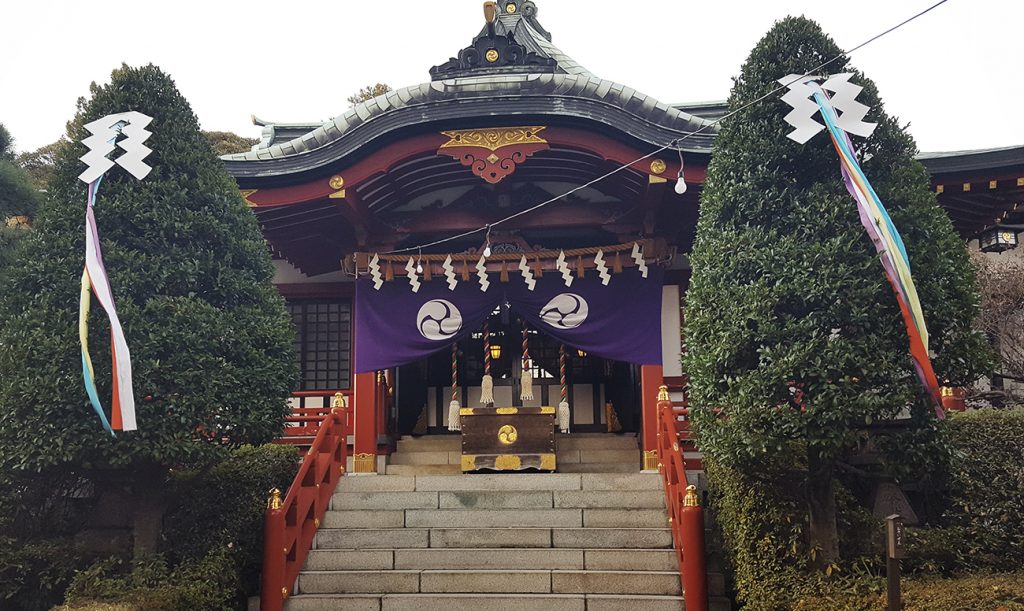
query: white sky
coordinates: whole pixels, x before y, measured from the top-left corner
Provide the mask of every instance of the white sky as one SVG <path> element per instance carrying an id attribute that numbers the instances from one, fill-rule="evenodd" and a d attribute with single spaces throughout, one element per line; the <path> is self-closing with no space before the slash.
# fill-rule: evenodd
<path id="1" fill-rule="evenodd" d="M 116 65 L 154 62 L 172 75 L 198 115 L 204 129 L 233 131 L 253 138 L 260 134 L 248 116 L 283 122 L 326 120 L 349 107 L 344 99 L 363 86 L 380 80 L 396 88 L 429 80 L 428 69 L 456 54 L 483 26 L 482 0 L 421 0 L 417 2 L 220 0 L 161 2 L 110 0 L 8 0 L 0 11 L 0 119 L 15 136 L 18 150 L 30 150 L 58 139 L 91 81 L 105 82 Z M 801 13 L 818 21 L 843 49 L 852 47 L 932 4 L 934 0 L 733 0 L 689 2 L 678 0 L 537 0 L 540 21 L 553 35 L 555 44 L 595 74 L 633 87 L 667 103 L 724 99 L 745 56 L 776 19 Z M 853 63 L 877 82 L 889 112 L 910 125 L 922 151 L 1024 145 L 1024 122 L 1019 114 L 1024 103 L 1024 0 L 950 0 L 927 15 L 852 55 Z"/>

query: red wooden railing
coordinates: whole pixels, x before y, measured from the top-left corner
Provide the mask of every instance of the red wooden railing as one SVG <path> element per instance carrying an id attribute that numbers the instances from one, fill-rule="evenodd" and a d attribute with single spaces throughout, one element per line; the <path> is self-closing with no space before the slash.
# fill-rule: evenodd
<path id="1" fill-rule="evenodd" d="M 280 490 L 272 489 L 264 521 L 264 547 L 261 589 L 261 611 L 281 611 L 310 550 L 314 536 L 346 465 L 348 425 L 344 394 L 339 392 L 335 394 L 332 405 L 317 421 L 315 436 L 294 480 L 282 501 Z"/>
<path id="2" fill-rule="evenodd" d="M 688 611 L 708 611 L 708 601 L 703 512 L 699 505 L 695 486 L 688 485 L 685 446 L 690 440 L 689 436 L 688 409 L 674 406 L 669 396 L 667 386 L 662 385 L 658 397 L 658 423 L 657 446 L 659 469 L 662 475 L 671 530 L 685 598 L 685 606 Z"/>
<path id="3" fill-rule="evenodd" d="M 345 399 L 347 405 L 351 405 L 353 392 L 349 390 L 316 390 L 314 391 L 297 391 L 292 393 L 293 398 L 299 399 L 300 403 L 298 407 L 294 407 L 286 418 L 282 436 L 274 440 L 273 443 L 291 445 L 308 446 L 316 435 L 324 418 L 331 412 L 330 402 L 340 393 Z M 305 407 L 305 400 L 312 398 L 321 398 L 324 406 L 318 407 Z"/>

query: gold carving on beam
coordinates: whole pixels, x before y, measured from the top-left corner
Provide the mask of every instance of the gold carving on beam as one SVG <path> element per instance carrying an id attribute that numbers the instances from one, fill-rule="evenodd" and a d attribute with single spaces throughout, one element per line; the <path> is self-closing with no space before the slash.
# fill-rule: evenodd
<path id="1" fill-rule="evenodd" d="M 518 408 L 514 407 L 503 407 L 499 408 L 496 408 L 496 414 L 503 415 L 513 415 L 518 413 Z"/>
<path id="2" fill-rule="evenodd" d="M 512 14 L 516 13 L 517 9 L 517 5 L 514 3 L 510 3 L 506 5 L 506 11 L 508 14 Z"/>
<path id="3" fill-rule="evenodd" d="M 472 455 L 461 455 L 461 471 L 469 471 L 476 470 L 475 459 L 476 461 L 476 456 Z"/>
<path id="4" fill-rule="evenodd" d="M 241 189 L 240 193 L 243 199 L 248 207 L 256 207 L 256 204 L 249 199 L 252 195 L 259 191 L 256 189 Z"/>
<path id="5" fill-rule="evenodd" d="M 343 188 L 345 183 L 344 178 L 340 175 L 333 175 L 328 182 L 331 189 L 335 190 L 335 192 L 330 194 L 328 198 L 335 199 L 341 199 L 345 198 L 345 189 Z"/>
<path id="6" fill-rule="evenodd" d="M 556 455 L 552 453 L 553 454 L 544 454 L 540 455 L 540 470 L 555 471 L 556 469 Z"/>
<path id="7" fill-rule="evenodd" d="M 486 51 L 485 56 L 486 60 L 491 63 L 496 62 L 499 58 L 499 52 L 495 49 L 491 48 Z"/>
<path id="8" fill-rule="evenodd" d="M 658 176 L 652 175 L 648 175 L 649 184 L 659 184 L 666 183 L 667 179 Z"/>
<path id="9" fill-rule="evenodd" d="M 643 469 L 649 471 L 658 470 L 658 459 L 656 450 L 643 451 Z"/>
<path id="10" fill-rule="evenodd" d="M 944 185 L 940 184 L 936 186 L 936 194 L 942 194 L 944 191 Z"/>
<path id="11" fill-rule="evenodd" d="M 497 435 L 499 442 L 505 445 L 510 445 L 516 442 L 518 435 L 517 429 L 511 425 L 503 425 L 498 431 Z"/>
<path id="12" fill-rule="evenodd" d="M 664 173 L 667 169 L 667 164 L 663 160 L 659 159 L 654 159 L 650 165 L 650 169 L 653 174 L 660 174 Z"/>
<path id="13" fill-rule="evenodd" d="M 495 459 L 494 468 L 502 470 L 516 470 L 522 468 L 522 461 L 520 457 L 515 455 L 502 454 L 504 455 L 498 455 Z"/>
<path id="14" fill-rule="evenodd" d="M 376 473 L 376 455 L 372 453 L 358 453 L 353 456 L 353 469 L 355 473 Z"/>
<path id="15" fill-rule="evenodd" d="M 540 408 L 540 413 L 543 414 L 549 414 L 553 415 L 556 414 L 556 407 L 544 406 Z"/>
<path id="16" fill-rule="evenodd" d="M 971 190 L 971 183 L 969 182 L 964 182 L 962 188 L 963 192 L 970 192 Z"/>
<path id="17" fill-rule="evenodd" d="M 1016 183 L 1017 186 L 1020 187 L 1024 187 L 1024 177 L 1019 177 L 1021 178 L 1017 178 Z"/>
<path id="18" fill-rule="evenodd" d="M 471 408 L 460 408 L 459 412 L 460 416 L 470 416 L 474 415 L 474 408 L 469 407 Z"/>
<path id="19" fill-rule="evenodd" d="M 525 126 L 523 127 L 493 128 L 441 131 L 442 135 L 449 137 L 449 141 L 441 145 L 440 149 L 467 146 L 481 147 L 494 151 L 506 146 L 521 144 L 547 144 L 546 140 L 537 135 L 546 126 Z"/>
<path id="20" fill-rule="evenodd" d="M 996 189 L 998 184 L 996 180 L 990 180 L 989 183 L 989 189 L 992 190 Z"/>

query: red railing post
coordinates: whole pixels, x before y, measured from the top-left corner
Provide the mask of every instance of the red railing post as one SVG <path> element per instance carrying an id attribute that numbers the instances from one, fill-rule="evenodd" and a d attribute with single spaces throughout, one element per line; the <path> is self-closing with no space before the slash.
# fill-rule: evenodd
<path id="1" fill-rule="evenodd" d="M 681 515 L 681 540 L 683 555 L 683 575 L 685 606 L 689 611 L 708 611 L 707 571 L 705 553 L 704 518 L 696 492 L 696 486 L 691 485 L 686 488 Z"/>
<path id="2" fill-rule="evenodd" d="M 285 571 L 285 524 L 283 507 L 280 490 L 276 488 L 271 491 L 267 509 L 264 516 L 264 548 L 261 587 L 261 611 L 281 611 L 285 600 L 288 594 L 288 588 L 284 585 Z"/>

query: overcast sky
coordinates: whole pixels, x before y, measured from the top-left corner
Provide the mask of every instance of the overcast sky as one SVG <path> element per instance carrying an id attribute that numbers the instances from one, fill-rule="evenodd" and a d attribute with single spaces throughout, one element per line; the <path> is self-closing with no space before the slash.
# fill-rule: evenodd
<path id="1" fill-rule="evenodd" d="M 0 61 L 0 119 L 15 136 L 18 150 L 30 150 L 58 139 L 91 81 L 104 82 L 117 65 L 155 63 L 173 76 L 207 130 L 229 130 L 254 138 L 260 134 L 249 115 L 280 122 L 323 121 L 347 109 L 346 98 L 364 85 L 382 81 L 396 88 L 429 80 L 428 68 L 444 61 L 468 44 L 484 23 L 480 0 L 358 1 L 179 0 L 175 2 L 18 0 L 6 2 L 2 10 Z M 554 43 L 595 74 L 633 87 L 666 103 L 724 99 L 745 56 L 776 19 L 800 13 L 817 20 L 842 48 L 852 47 L 932 4 L 935 0 L 737 0 L 686 2 L 679 0 L 537 0 L 539 21 L 554 35 Z M 927 15 L 853 54 L 853 63 L 876 81 L 890 113 L 909 123 L 922 151 L 1024 145 L 1024 32 L 1024 0 L 950 0 Z"/>

